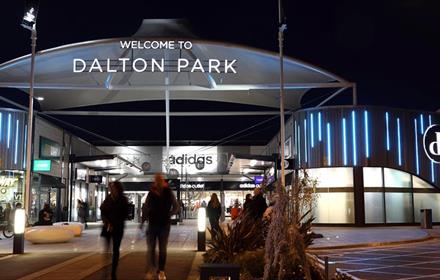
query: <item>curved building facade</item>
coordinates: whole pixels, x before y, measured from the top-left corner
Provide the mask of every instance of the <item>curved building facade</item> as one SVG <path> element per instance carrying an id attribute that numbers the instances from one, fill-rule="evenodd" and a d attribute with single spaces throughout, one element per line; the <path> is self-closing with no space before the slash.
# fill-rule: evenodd
<path id="1" fill-rule="evenodd" d="M 291 153 L 297 169 L 306 169 L 311 177 L 317 179 L 316 204 L 314 210 L 315 222 L 322 224 L 353 224 L 358 225 L 381 224 L 408 224 L 420 222 L 420 209 L 432 209 L 433 221 L 440 222 L 440 165 L 431 161 L 425 153 L 423 145 L 423 134 L 430 125 L 440 123 L 440 117 L 437 113 L 367 106 L 340 106 L 307 109 L 295 112 L 289 122 L 285 140 L 291 142 Z"/>

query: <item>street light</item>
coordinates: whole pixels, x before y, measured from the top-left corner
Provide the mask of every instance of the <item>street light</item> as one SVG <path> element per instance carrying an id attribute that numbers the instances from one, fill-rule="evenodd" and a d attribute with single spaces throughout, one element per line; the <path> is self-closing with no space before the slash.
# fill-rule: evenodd
<path id="1" fill-rule="evenodd" d="M 197 242 L 198 246 L 198 251 L 205 251 L 206 249 L 206 209 L 203 207 L 202 207 L 198 209 L 198 215 L 197 219 L 198 229 L 198 237 Z"/>
<path id="2" fill-rule="evenodd" d="M 33 139 L 32 140 L 33 122 L 34 80 L 35 78 L 34 72 L 35 64 L 35 52 L 37 35 L 36 26 L 37 15 L 38 13 L 39 1 L 31 1 L 27 0 L 29 1 L 25 1 L 25 10 L 21 25 L 23 27 L 31 32 L 31 45 L 32 49 L 31 58 L 31 67 L 30 80 L 29 97 L 28 120 L 27 138 L 26 149 L 26 176 L 25 181 L 24 204 L 25 210 L 28 214 L 30 210 L 31 176 L 32 145 Z"/>
<path id="3" fill-rule="evenodd" d="M 24 236 L 26 221 L 26 215 L 25 210 L 20 208 L 16 208 L 15 210 L 14 217 L 14 231 L 13 250 L 13 254 L 23 254 L 24 252 Z"/>

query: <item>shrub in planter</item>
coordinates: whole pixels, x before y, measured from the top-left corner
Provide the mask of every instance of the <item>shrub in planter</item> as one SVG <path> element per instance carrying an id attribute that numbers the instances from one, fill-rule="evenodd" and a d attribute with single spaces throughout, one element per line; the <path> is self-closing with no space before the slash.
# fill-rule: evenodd
<path id="1" fill-rule="evenodd" d="M 236 264 L 240 265 L 242 273 L 249 279 L 262 278 L 264 271 L 264 253 L 265 253 L 263 249 L 252 251 L 246 251 L 236 257 L 235 262 Z"/>

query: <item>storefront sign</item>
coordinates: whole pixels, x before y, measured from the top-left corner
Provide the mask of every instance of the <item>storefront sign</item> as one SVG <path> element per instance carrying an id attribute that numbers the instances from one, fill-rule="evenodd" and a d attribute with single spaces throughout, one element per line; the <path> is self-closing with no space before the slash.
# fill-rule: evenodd
<path id="1" fill-rule="evenodd" d="M 440 125 L 435 124 L 430 126 L 429 126 L 425 132 L 423 138 L 423 144 L 425 153 L 430 160 L 437 163 L 440 163 Z"/>
<path id="2" fill-rule="evenodd" d="M 240 185 L 239 183 L 239 188 L 242 189 L 253 189 L 260 186 L 259 184 L 249 183 L 241 183 Z"/>
<path id="3" fill-rule="evenodd" d="M 205 185 L 204 183 L 182 183 L 181 185 L 180 183 L 180 188 L 183 189 L 204 189 Z"/>
<path id="4" fill-rule="evenodd" d="M 97 183 L 99 184 L 103 182 L 103 176 L 101 175 L 90 175 L 88 176 L 89 180 L 89 183 Z"/>
<path id="5" fill-rule="evenodd" d="M 36 172 L 46 172 L 51 171 L 51 160 L 34 160 L 33 165 L 33 171 Z"/>
<path id="6" fill-rule="evenodd" d="M 254 176 L 254 183 L 257 184 L 261 184 L 263 182 L 264 178 L 264 176 Z"/>
<path id="7" fill-rule="evenodd" d="M 14 186 L 14 185 L 18 180 L 18 178 L 12 177 L 0 176 L 0 188 L 5 188 Z"/>
<path id="8" fill-rule="evenodd" d="M 170 154 L 168 163 L 170 169 L 174 169 L 178 171 L 177 172 L 185 174 L 212 173 L 217 173 L 217 147 L 208 148 L 201 146 L 177 146 L 175 147 L 170 147 Z M 167 168 L 167 163 L 166 158 L 163 162 L 163 171 L 166 172 Z M 166 146 L 163 149 L 164 159 L 166 156 Z"/>

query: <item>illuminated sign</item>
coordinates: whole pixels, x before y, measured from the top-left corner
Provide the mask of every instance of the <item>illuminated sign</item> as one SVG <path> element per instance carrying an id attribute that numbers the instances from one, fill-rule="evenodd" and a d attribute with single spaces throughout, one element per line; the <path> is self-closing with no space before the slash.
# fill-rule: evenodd
<path id="1" fill-rule="evenodd" d="M 425 152 L 425 153 L 430 160 L 437 163 L 440 163 L 440 125 L 435 124 L 430 126 L 429 126 L 425 132 L 423 138 L 423 144 Z"/>
<path id="2" fill-rule="evenodd" d="M 179 72 L 224 73 L 236 73 L 236 59 L 231 59 L 205 58 L 201 59 L 197 58 L 193 59 L 179 58 L 174 60 L 162 58 L 148 58 L 138 57 L 134 58 L 126 57 L 121 57 L 117 58 L 97 58 L 91 59 L 73 58 L 73 73 L 94 72 L 106 73 L 127 72 L 135 72 L 139 73 L 148 72 Z M 120 49 L 142 49 L 155 50 L 159 49 L 176 50 L 190 50 L 193 46 L 192 42 L 188 41 L 120 41 Z"/>
<path id="3" fill-rule="evenodd" d="M 170 169 L 175 169 L 179 173 L 187 174 L 210 173 L 217 173 L 217 147 L 212 147 L 208 148 L 201 146 L 173 146 L 175 147 L 170 147 L 168 164 Z M 163 152 L 164 158 L 162 168 L 163 172 L 166 172 L 167 168 L 166 151 L 166 147 L 164 147 Z"/>
<path id="4" fill-rule="evenodd" d="M 202 189 L 206 186 L 205 185 L 204 183 L 182 183 L 181 185 L 180 183 L 180 188 L 183 189 Z"/>
<path id="5" fill-rule="evenodd" d="M 14 185 L 18 180 L 18 178 L 12 177 L 0 176 L 0 186 L 1 188 L 5 188 L 14 186 Z"/>
<path id="6" fill-rule="evenodd" d="M 51 160 L 34 160 L 33 163 L 33 171 L 36 172 L 44 172 L 51 171 Z"/>

